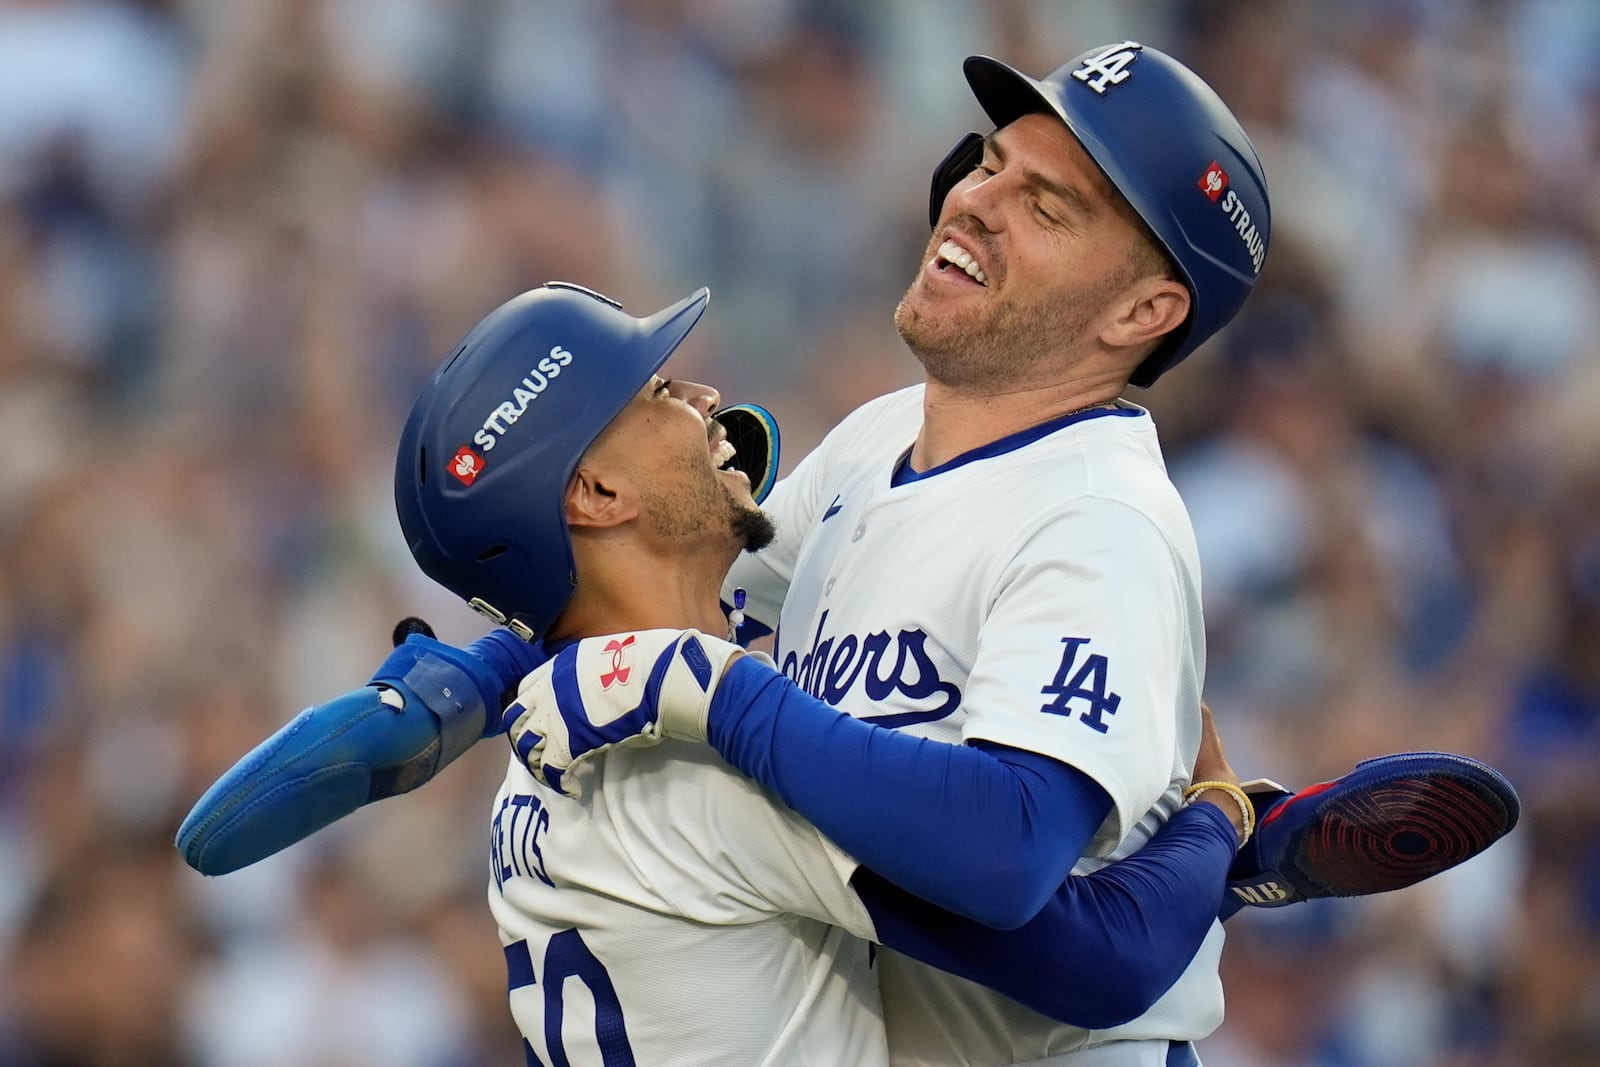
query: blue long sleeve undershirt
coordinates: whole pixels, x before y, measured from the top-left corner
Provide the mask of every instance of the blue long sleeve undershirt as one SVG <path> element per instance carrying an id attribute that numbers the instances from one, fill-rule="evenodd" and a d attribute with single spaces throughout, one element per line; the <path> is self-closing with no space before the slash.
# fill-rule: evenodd
<path id="1" fill-rule="evenodd" d="M 1038 754 L 992 745 L 951 745 L 919 738 L 857 720 L 812 697 L 789 679 L 753 659 L 739 659 L 725 672 L 709 711 L 709 741 L 732 766 L 766 786 L 853 857 L 901 887 L 941 907 L 995 928 L 1016 928 L 1031 919 L 1056 892 L 1110 810 L 1110 797 L 1082 771 Z"/>
<path id="2" fill-rule="evenodd" d="M 1236 833 L 1226 814 L 1213 804 L 1183 807 L 1137 854 L 1088 875 L 1068 877 L 1034 918 L 1016 930 L 997 930 L 936 908 L 864 867 L 851 880 L 874 922 L 879 942 L 908 956 L 983 985 L 1060 1022 L 1088 1029 L 1105 1029 L 1139 1017 L 1176 982 L 1199 949 L 1221 906 L 1226 873 L 1235 853 Z"/>

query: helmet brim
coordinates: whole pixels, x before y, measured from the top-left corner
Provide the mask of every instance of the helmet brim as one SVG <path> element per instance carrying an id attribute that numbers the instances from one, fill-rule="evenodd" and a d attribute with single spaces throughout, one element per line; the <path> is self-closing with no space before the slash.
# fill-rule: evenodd
<path id="1" fill-rule="evenodd" d="M 1071 122 L 1051 98 L 1050 94 L 1040 82 L 1005 63 L 987 56 L 971 56 L 964 61 L 963 71 L 976 99 L 998 130 L 1024 115 L 1042 111 L 1054 114 L 1071 128 Z"/>

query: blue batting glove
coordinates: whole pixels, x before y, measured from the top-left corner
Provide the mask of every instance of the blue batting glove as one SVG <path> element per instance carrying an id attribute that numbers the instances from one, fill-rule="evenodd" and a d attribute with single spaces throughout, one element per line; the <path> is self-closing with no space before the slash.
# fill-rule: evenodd
<path id="1" fill-rule="evenodd" d="M 1256 831 L 1235 858 L 1219 918 L 1225 920 L 1244 907 L 1277 907 L 1308 899 L 1370 895 L 1405 888 L 1475 857 L 1516 826 L 1521 805 L 1513 785 L 1493 767 L 1463 755 L 1438 752 L 1406 752 L 1364 760 L 1342 778 L 1309 786 L 1294 794 L 1267 778 L 1241 784 L 1255 806 Z"/>
<path id="2" fill-rule="evenodd" d="M 482 737 L 500 732 L 500 709 L 518 677 L 542 658 L 537 650 L 509 634 L 495 633 L 463 651 L 414 632 L 385 660 L 368 685 L 306 710 L 247 755 L 207 790 L 181 825 L 175 842 L 191 867 L 208 876 L 228 873 L 273 855 L 366 804 L 415 789 L 432 778 Z"/>

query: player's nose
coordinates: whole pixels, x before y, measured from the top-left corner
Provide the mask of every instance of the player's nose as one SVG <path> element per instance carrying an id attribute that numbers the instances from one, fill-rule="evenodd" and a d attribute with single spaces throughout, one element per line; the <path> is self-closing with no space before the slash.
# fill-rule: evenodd
<path id="1" fill-rule="evenodd" d="M 720 407 L 720 393 L 713 387 L 699 383 L 674 378 L 669 390 L 674 396 L 685 401 L 698 410 L 704 416 L 709 417 Z"/>
<path id="2" fill-rule="evenodd" d="M 1020 199 L 1015 176 L 1004 171 L 989 175 L 977 170 L 956 185 L 946 198 L 940 228 L 951 225 L 961 228 L 998 233 L 1005 229 L 1007 206 Z"/>

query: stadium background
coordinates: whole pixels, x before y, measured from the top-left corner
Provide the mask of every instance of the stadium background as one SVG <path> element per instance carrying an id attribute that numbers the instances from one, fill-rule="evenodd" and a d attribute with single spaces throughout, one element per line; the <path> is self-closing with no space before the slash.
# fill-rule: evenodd
<path id="1" fill-rule="evenodd" d="M 301 707 L 359 684 L 382 657 L 395 619 L 419 612 L 450 639 L 473 637 L 480 623 L 417 575 L 398 537 L 389 496 L 392 446 L 409 397 L 462 331 L 507 296 L 552 277 L 593 285 L 643 313 L 707 283 L 714 300 L 677 370 L 777 412 L 791 463 L 858 401 L 917 378 L 888 321 L 923 247 L 928 171 L 961 132 L 984 128 L 958 72 L 963 54 L 989 51 L 1040 75 L 1087 46 L 1131 36 L 1176 52 L 1215 84 L 1253 133 L 1272 179 L 1276 234 L 1260 289 L 1238 322 L 1148 394 L 1202 542 L 1211 647 L 1210 693 L 1237 769 L 1303 784 L 1390 749 L 1447 748 L 1489 759 L 1512 775 L 1527 805 L 1519 832 L 1461 870 L 1396 896 L 1248 915 L 1230 928 L 1227 1024 L 1201 1048 L 1214 1067 L 1588 1067 L 1600 1062 L 1600 378 L 1600 6 L 1585 0 L 1371 0 L 1252 2 L 849 0 L 0 0 L 0 1067 L 507 1067 L 520 1062 L 484 897 L 487 807 L 506 755 L 485 744 L 421 792 L 379 806 L 256 868 L 210 883 L 183 868 L 169 842 L 203 786 Z"/>

